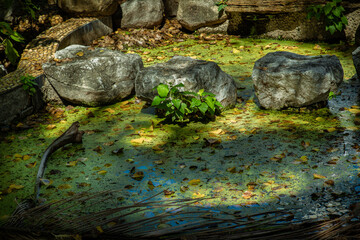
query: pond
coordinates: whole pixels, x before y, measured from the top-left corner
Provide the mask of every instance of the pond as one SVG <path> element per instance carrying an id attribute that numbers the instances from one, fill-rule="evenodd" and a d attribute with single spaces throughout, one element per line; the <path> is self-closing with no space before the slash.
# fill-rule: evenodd
<path id="1" fill-rule="evenodd" d="M 221 40 L 209 43 L 192 40 L 152 49 L 129 50 L 141 55 L 146 66 L 169 60 L 173 55 L 182 55 L 215 62 L 235 79 L 238 89 L 238 102 L 235 108 L 226 110 L 215 121 L 207 123 L 190 123 L 185 126 L 173 124 L 164 124 L 156 117 L 154 109 L 146 107 L 145 103 L 133 97 L 109 106 L 92 108 L 75 106 L 60 107 L 48 105 L 48 113 L 39 113 L 18 124 L 19 129 L 31 124 L 31 129 L 7 132 L 0 143 L 1 164 L 0 169 L 0 219 L 6 219 L 16 207 L 15 198 L 19 201 L 33 194 L 38 165 L 45 149 L 75 121 L 80 121 L 80 129 L 85 131 L 82 144 L 71 145 L 55 152 L 48 161 L 40 197 L 47 202 L 71 196 L 80 192 L 119 189 L 121 197 L 112 202 L 113 206 L 131 204 L 161 192 L 155 199 L 176 199 L 210 197 L 198 204 L 214 209 L 229 211 L 240 211 L 243 215 L 279 209 L 292 209 L 297 219 L 327 218 L 329 214 L 345 214 L 349 205 L 357 200 L 360 189 L 359 167 L 360 161 L 358 141 L 359 137 L 360 109 L 358 98 L 359 82 L 351 78 L 355 73 L 351 55 L 352 47 L 345 48 L 340 44 L 302 43 L 282 40 L 246 39 L 231 37 L 229 42 Z M 253 90 L 251 75 L 254 62 L 267 53 L 275 51 L 287 51 L 306 55 L 335 54 L 340 60 L 345 72 L 345 79 L 337 96 L 329 101 L 328 107 L 320 109 L 290 109 L 279 111 L 264 110 L 260 108 Z M 99 203 L 90 210 L 102 209 L 110 206 Z"/>

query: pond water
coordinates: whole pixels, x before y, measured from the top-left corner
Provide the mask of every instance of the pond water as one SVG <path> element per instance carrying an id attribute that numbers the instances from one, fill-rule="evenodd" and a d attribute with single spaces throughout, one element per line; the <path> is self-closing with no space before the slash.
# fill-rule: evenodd
<path id="1" fill-rule="evenodd" d="M 229 44 L 222 40 L 212 44 L 189 40 L 169 46 L 152 49 L 130 50 L 141 55 L 146 66 L 169 60 L 173 55 L 182 55 L 217 62 L 223 70 L 234 78 L 238 87 L 238 103 L 234 109 L 227 110 L 212 123 L 191 123 L 185 126 L 163 124 L 154 114 L 154 108 L 144 108 L 145 103 L 131 98 L 110 106 L 93 108 L 79 107 L 52 107 L 49 113 L 38 114 L 18 124 L 19 129 L 25 124 L 33 124 L 33 129 L 7 132 L 0 144 L 0 199 L 0 218 L 4 219 L 16 208 L 16 202 L 33 194 L 36 174 L 41 157 L 46 148 L 75 121 L 79 121 L 85 133 L 82 144 L 71 145 L 55 152 L 48 161 L 41 198 L 47 201 L 68 197 L 83 191 L 99 191 L 109 189 L 121 189 L 121 197 L 112 202 L 113 206 L 131 204 L 163 191 L 156 199 L 177 199 L 207 197 L 213 198 L 201 201 L 200 205 L 219 210 L 241 211 L 244 215 L 276 209 L 292 209 L 298 219 L 325 218 L 330 214 L 345 214 L 349 204 L 357 201 L 360 190 L 359 172 L 360 162 L 359 130 L 360 118 L 360 108 L 358 98 L 359 82 L 351 78 L 355 73 L 351 55 L 353 48 L 343 49 L 343 45 L 334 45 L 258 39 L 240 39 L 232 36 Z M 306 55 L 334 54 L 339 57 L 345 72 L 345 79 L 337 96 L 329 101 L 328 107 L 320 109 L 289 109 L 281 111 L 264 110 L 259 107 L 252 87 L 251 72 L 255 61 L 271 51 L 289 51 Z M 105 204 L 97 204 L 94 209 L 107 208 Z M 151 216 L 152 212 L 144 215 Z"/>

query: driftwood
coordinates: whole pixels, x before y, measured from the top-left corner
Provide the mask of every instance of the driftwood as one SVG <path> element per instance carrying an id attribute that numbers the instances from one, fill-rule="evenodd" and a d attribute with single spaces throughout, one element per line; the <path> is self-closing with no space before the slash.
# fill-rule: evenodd
<path id="1" fill-rule="evenodd" d="M 79 122 L 74 122 L 62 135 L 53 142 L 49 146 L 44 153 L 40 164 L 36 179 L 35 188 L 35 200 L 37 200 L 39 196 L 41 184 L 41 178 L 43 178 L 46 166 L 46 163 L 51 154 L 57 150 L 58 149 L 70 143 L 81 143 L 82 141 L 82 136 L 84 133 L 84 131 L 79 131 L 80 126 Z"/>

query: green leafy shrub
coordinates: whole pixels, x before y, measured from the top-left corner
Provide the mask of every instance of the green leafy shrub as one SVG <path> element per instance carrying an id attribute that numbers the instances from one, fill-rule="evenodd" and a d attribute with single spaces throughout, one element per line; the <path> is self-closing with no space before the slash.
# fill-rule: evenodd
<path id="1" fill-rule="evenodd" d="M 332 0 L 324 5 L 320 5 L 310 6 L 308 10 L 307 20 L 308 19 L 310 19 L 314 17 L 318 20 L 320 20 L 323 18 L 324 21 L 326 26 L 326 31 L 329 31 L 332 35 L 337 31 L 341 32 L 345 27 L 348 23 L 346 16 L 344 15 L 345 9 L 341 6 L 342 0 Z"/>
<path id="2" fill-rule="evenodd" d="M 196 93 L 187 91 L 182 92 L 178 89 L 185 86 L 183 84 L 179 84 L 174 86 L 169 86 L 161 83 L 155 88 L 158 92 L 158 96 L 155 96 L 152 102 L 152 106 L 158 109 L 158 114 L 165 117 L 173 122 L 183 122 L 186 120 L 211 119 L 214 119 L 216 115 L 220 114 L 220 109 L 223 107 L 220 102 L 217 101 L 214 94 L 206 92 L 205 93 L 203 88 Z"/>
<path id="3" fill-rule="evenodd" d="M 227 5 L 227 0 L 221 0 L 217 2 L 216 5 L 218 6 L 218 10 L 219 12 L 223 10 Z"/>
<path id="4" fill-rule="evenodd" d="M 12 29 L 8 23 L 4 22 L 0 22 L 0 44 L 4 46 L 6 56 L 13 65 L 15 65 L 16 61 L 19 56 L 19 55 L 18 51 L 14 48 L 12 41 L 19 42 L 24 42 L 24 38 L 18 33 Z"/>
<path id="5" fill-rule="evenodd" d="M 36 18 L 36 13 L 41 9 L 30 0 L 24 0 L 20 3 L 22 3 L 22 7 L 25 12 L 34 19 Z"/>
<path id="6" fill-rule="evenodd" d="M 28 74 L 21 76 L 20 80 L 23 85 L 23 89 L 27 91 L 29 94 L 30 95 L 34 95 L 36 92 L 35 86 L 38 85 L 34 80 L 35 78 L 32 76 Z"/>

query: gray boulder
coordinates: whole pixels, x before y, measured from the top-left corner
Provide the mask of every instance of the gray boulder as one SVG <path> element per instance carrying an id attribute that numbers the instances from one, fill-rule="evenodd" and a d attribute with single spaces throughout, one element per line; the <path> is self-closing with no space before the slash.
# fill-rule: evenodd
<path id="1" fill-rule="evenodd" d="M 121 21 L 121 28 L 153 28 L 153 27 L 161 24 L 163 17 L 164 9 L 164 5 L 162 0 L 129 0 L 121 4 L 122 13 L 123 15 Z"/>
<path id="2" fill-rule="evenodd" d="M 189 57 L 176 56 L 165 63 L 160 63 L 150 67 L 144 68 L 139 73 L 136 79 L 135 86 L 135 90 L 137 97 L 144 99 L 150 103 L 158 92 L 152 89 L 161 83 L 175 85 L 180 83 L 184 83 L 184 91 L 191 91 L 196 92 L 203 88 L 206 92 L 210 92 L 216 95 L 217 100 L 225 107 L 236 105 L 237 91 L 235 83 L 232 77 L 221 70 L 219 66 L 216 63 L 207 61 L 193 59 Z"/>
<path id="3" fill-rule="evenodd" d="M 255 92 L 259 100 L 261 106 L 267 109 L 280 109 L 288 107 L 301 107 L 310 105 L 315 103 L 327 101 L 330 90 L 335 92 L 343 80 L 343 69 L 338 58 L 334 55 L 306 56 L 296 54 L 288 52 L 272 52 L 256 61 L 253 69 L 252 78 L 254 84 Z"/>
<path id="4" fill-rule="evenodd" d="M 80 1 L 68 0 L 58 0 L 58 7 L 62 9 L 64 11 L 70 14 L 89 16 L 109 16 L 115 13 L 118 7 L 118 1 L 116 0 L 84 0 Z"/>
<path id="5" fill-rule="evenodd" d="M 144 67 L 140 56 L 136 54 L 125 54 L 121 52 L 100 48 L 92 50 L 85 46 L 77 45 L 72 45 L 55 53 L 55 61 L 43 64 L 44 73 L 47 79 L 54 88 L 60 97 L 74 104 L 93 106 L 103 105 L 112 103 L 128 96 L 133 92 L 135 80 L 137 73 Z"/>
<path id="6" fill-rule="evenodd" d="M 219 13 L 217 4 L 218 0 L 201 0 L 203 1 L 195 0 L 181 0 L 179 3 L 177 15 L 177 19 L 183 27 L 189 30 L 194 31 L 201 27 L 207 26 L 218 25 L 226 21 L 227 17 L 223 10 Z"/>
<path id="7" fill-rule="evenodd" d="M 360 47 L 359 47 L 354 51 L 352 53 L 353 61 L 356 71 L 358 77 L 360 78 Z"/>

